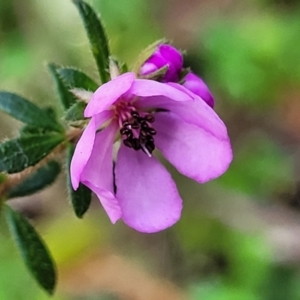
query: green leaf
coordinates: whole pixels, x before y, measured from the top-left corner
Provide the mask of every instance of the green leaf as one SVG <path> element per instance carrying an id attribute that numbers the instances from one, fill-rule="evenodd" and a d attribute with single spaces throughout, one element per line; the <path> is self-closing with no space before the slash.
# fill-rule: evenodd
<path id="1" fill-rule="evenodd" d="M 123 74 L 129 71 L 129 69 L 126 63 L 119 63 L 119 67 L 121 72 L 121 74 Z"/>
<path id="2" fill-rule="evenodd" d="M 29 135 L 33 135 L 37 134 L 41 135 L 47 133 L 48 131 L 47 129 L 40 127 L 35 127 L 28 125 L 26 125 L 22 127 L 19 132 L 21 136 Z"/>
<path id="3" fill-rule="evenodd" d="M 40 237 L 31 224 L 22 216 L 18 213 L 12 210 L 9 206 L 5 206 L 5 213 L 7 221 L 10 231 L 12 235 L 15 240 L 22 257 L 26 265 L 31 272 L 33 276 L 40 286 L 46 290 L 49 294 L 53 294 L 56 282 L 56 273 L 54 263 L 50 255 L 48 250 Z"/>
<path id="4" fill-rule="evenodd" d="M 57 120 L 57 116 L 56 112 L 54 108 L 50 106 L 45 106 L 47 107 L 43 107 L 42 110 L 44 110 L 52 119 Z"/>
<path id="5" fill-rule="evenodd" d="M 81 101 L 72 105 L 67 111 L 65 116 L 65 120 L 68 121 L 73 121 L 84 120 L 84 111 L 86 107 L 87 104 L 85 102 L 81 102 Z"/>
<path id="6" fill-rule="evenodd" d="M 109 57 L 109 68 L 111 77 L 113 78 L 120 75 L 120 74 L 124 74 L 124 73 L 128 72 L 128 67 L 125 63 L 121 62 L 117 59 L 114 57 Z"/>
<path id="7" fill-rule="evenodd" d="M 96 13 L 90 5 L 81 0 L 72 0 L 78 9 L 84 24 L 90 43 L 92 52 L 97 64 L 98 69 L 100 77 L 102 83 L 109 81 L 109 74 L 107 73 L 109 61 L 109 50 L 108 43 L 105 31 L 103 26 L 99 18 Z"/>
<path id="8" fill-rule="evenodd" d="M 16 94 L 8 92 L 0 92 L 0 110 L 1 110 L 9 114 L 13 117 L 33 127 L 40 127 L 60 132 L 62 131 L 62 127 L 53 117 L 53 116 L 46 111 L 40 108 L 31 102 L 20 96 Z"/>
<path id="9" fill-rule="evenodd" d="M 75 192 L 70 185 L 70 188 L 69 186 L 72 205 L 75 213 L 78 218 L 82 218 L 84 214 L 85 214 L 89 207 L 91 202 L 91 192 L 87 187 L 80 183 L 78 188 Z"/>
<path id="10" fill-rule="evenodd" d="M 2 173 L 0 173 L 0 184 L 4 183 L 7 179 L 7 175 Z"/>
<path id="11" fill-rule="evenodd" d="M 29 125 L 24 125 L 20 130 L 20 135 L 33 134 L 43 134 L 50 130 L 47 129 L 47 128 L 33 126 Z M 41 109 L 46 112 L 53 120 L 57 120 L 57 118 L 55 110 L 51 107 L 45 107 Z"/>
<path id="12" fill-rule="evenodd" d="M 78 218 L 82 218 L 85 213 L 89 207 L 91 202 L 91 191 L 85 186 L 80 183 L 80 184 L 77 190 L 73 190 L 71 183 L 70 174 L 70 164 L 75 148 L 73 144 L 70 144 L 68 150 L 68 179 L 69 183 L 68 185 L 70 198 L 71 198 L 72 205 L 76 215 Z"/>
<path id="13" fill-rule="evenodd" d="M 64 136 L 60 134 L 50 133 L 41 134 L 26 135 L 15 139 L 9 140 L 1 144 L 0 145 L 0 172 L 14 173 L 19 172 L 30 166 L 34 165 L 44 158 L 46 156 L 59 144 L 64 141 Z"/>
<path id="14" fill-rule="evenodd" d="M 45 188 L 53 183 L 61 171 L 60 164 L 55 161 L 49 161 L 46 165 L 36 170 L 33 174 L 18 185 L 14 187 L 10 190 L 6 196 L 8 198 L 20 197 L 30 195 L 39 191 Z"/>
<path id="15" fill-rule="evenodd" d="M 66 86 L 70 88 L 81 88 L 88 91 L 94 91 L 100 86 L 95 82 L 91 79 L 91 78 L 81 71 L 77 69 L 69 67 L 70 68 L 59 68 L 56 70 L 60 77 L 62 79 Z"/>
<path id="16" fill-rule="evenodd" d="M 58 71 L 61 67 L 53 63 L 49 63 L 48 66 L 51 75 L 56 85 L 56 88 L 59 95 L 59 98 L 61 102 L 64 109 L 68 109 L 72 104 L 76 102 L 76 98 L 75 97 L 69 90 L 69 88 L 64 82 L 60 76 L 58 72 Z"/>

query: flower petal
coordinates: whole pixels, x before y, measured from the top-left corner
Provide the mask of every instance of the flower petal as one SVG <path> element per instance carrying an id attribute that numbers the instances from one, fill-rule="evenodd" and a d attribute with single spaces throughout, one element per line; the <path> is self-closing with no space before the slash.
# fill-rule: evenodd
<path id="1" fill-rule="evenodd" d="M 96 131 L 95 122 L 94 118 L 93 120 L 92 118 L 84 131 L 76 146 L 71 162 L 70 167 L 71 180 L 74 191 L 78 188 L 82 172 L 91 154 L 93 148 Z"/>
<path id="2" fill-rule="evenodd" d="M 92 152 L 81 176 L 81 182 L 87 186 L 96 194 L 103 206 L 110 219 L 114 224 L 121 216 L 121 210 L 118 202 L 114 195 L 113 168 L 112 155 L 114 139 L 117 128 L 116 124 L 111 123 L 108 127 L 96 134 Z"/>
<path id="3" fill-rule="evenodd" d="M 169 65 L 169 68 L 165 77 L 165 81 L 177 81 L 179 76 L 178 76 L 183 66 L 183 58 L 181 53 L 174 47 L 170 45 L 166 44 L 161 44 L 163 45 L 160 45 L 159 49 L 161 53 L 162 57 L 164 57 L 166 61 Z"/>
<path id="4" fill-rule="evenodd" d="M 183 86 L 200 97 L 202 99 L 210 106 L 213 108 L 214 106 L 214 99 L 208 87 L 202 79 L 190 71 L 184 78 L 184 81 Z"/>
<path id="5" fill-rule="evenodd" d="M 113 193 L 105 189 L 100 188 L 96 186 L 89 182 L 86 182 L 85 185 L 87 186 L 94 192 L 101 203 L 111 222 L 114 224 L 122 217 L 122 214 L 120 206 L 118 201 Z"/>
<path id="6" fill-rule="evenodd" d="M 228 135 L 226 139 L 218 139 L 205 129 L 189 123 L 185 122 L 177 116 L 169 112 L 156 113 L 154 126 L 157 132 L 155 139 L 155 143 L 158 149 L 160 149 L 165 157 L 177 168 L 179 172 L 201 183 L 203 183 L 213 179 L 223 174 L 227 169 L 232 160 L 232 151 Z"/>
<path id="7" fill-rule="evenodd" d="M 99 129 L 100 125 L 101 126 L 107 121 L 112 118 L 114 114 L 113 111 L 109 110 L 104 110 L 104 111 L 92 117 L 96 120 L 96 129 Z"/>
<path id="8" fill-rule="evenodd" d="M 179 90 L 167 84 L 158 82 L 153 80 L 141 79 L 135 79 L 129 91 L 129 93 L 137 96 L 143 97 L 147 97 L 162 96 L 171 99 L 175 101 L 188 101 L 193 99 L 193 97 L 192 97 L 186 93 Z"/>
<path id="9" fill-rule="evenodd" d="M 209 132 L 216 137 L 220 139 L 226 139 L 228 136 L 226 127 L 222 120 L 218 116 L 214 110 L 209 106 L 200 98 L 194 94 L 194 99 L 191 101 L 174 101 L 170 99 L 163 97 L 157 97 L 141 98 L 136 102 L 135 106 L 140 109 L 164 109 L 173 112 L 181 118 L 187 123 L 194 124 L 204 129 Z M 181 88 L 186 89 L 182 85 Z"/>
<path id="10" fill-rule="evenodd" d="M 149 158 L 146 154 L 141 151 L 136 151 L 121 145 L 118 155 L 116 165 L 116 173 L 117 195 L 122 211 L 122 218 L 126 224 L 139 231 L 148 233 L 160 231 L 173 225 L 180 217 L 182 206 L 182 201 L 178 192 L 175 184 L 171 176 L 165 168 L 153 157 Z"/>
<path id="11" fill-rule="evenodd" d="M 90 117 L 100 113 L 104 110 L 109 108 L 115 101 L 128 91 L 132 84 L 135 78 L 135 73 L 129 72 L 119 76 L 108 82 L 102 85 L 96 90 L 86 108 L 84 114 L 85 117 Z"/>
<path id="12" fill-rule="evenodd" d="M 71 182 L 74 189 L 75 190 L 78 188 L 82 172 L 89 159 L 90 155 L 91 155 L 94 143 L 96 131 L 99 127 L 111 117 L 111 111 L 105 111 L 93 117 L 89 122 L 77 144 L 72 158 L 70 166 Z"/>

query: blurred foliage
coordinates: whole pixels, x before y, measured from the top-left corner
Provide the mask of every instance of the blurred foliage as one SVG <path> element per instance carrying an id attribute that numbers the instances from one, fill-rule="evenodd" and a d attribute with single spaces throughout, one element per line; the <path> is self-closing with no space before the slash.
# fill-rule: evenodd
<path id="1" fill-rule="evenodd" d="M 299 103 L 300 93 L 300 9 L 298 1 L 260 0 L 232 4 L 222 10 L 223 2 L 213 1 L 213 4 L 203 1 L 203 5 L 184 6 L 184 11 L 180 11 L 180 1 L 153 2 L 136 0 L 95 0 L 93 4 L 107 27 L 112 53 L 132 65 L 135 58 L 142 49 L 156 40 L 162 38 L 165 32 L 174 33 L 183 27 L 192 40 L 189 60 L 194 70 L 206 78 L 216 98 L 217 110 L 226 123 L 233 143 L 235 159 L 227 173 L 221 178 L 205 186 L 199 186 L 175 174 L 181 193 L 190 197 L 184 197 L 185 205 L 182 220 L 173 228 L 157 235 L 142 235 L 120 225 L 111 225 L 97 203 L 93 203 L 89 211 L 81 221 L 63 211 L 71 211 L 71 205 L 67 202 L 64 188 L 57 186 L 39 197 L 27 200 L 32 204 L 35 200 L 43 209 L 33 220 L 44 237 L 58 264 L 59 274 L 59 287 L 53 299 L 58 300 L 78 299 L 83 300 L 102 299 L 113 299 L 119 290 L 117 278 L 109 288 L 97 280 L 102 276 L 101 267 L 91 270 L 77 267 L 90 253 L 106 251 L 113 255 L 117 254 L 131 260 L 156 278 L 164 277 L 175 282 L 191 299 L 222 300 L 300 300 L 300 278 L 299 259 L 293 257 L 288 261 L 276 261 L 274 245 L 270 243 L 268 226 L 248 231 L 232 225 L 215 215 L 205 206 L 208 202 L 217 210 L 218 201 L 231 202 L 232 195 L 249 204 L 267 209 L 273 207 L 276 202 L 281 204 L 282 214 L 274 216 L 275 222 L 288 219 L 292 227 L 300 228 L 300 224 L 289 217 L 292 208 L 287 206 L 287 198 L 293 196 L 293 188 L 299 183 L 299 163 L 296 156 L 299 149 L 299 123 L 290 123 L 285 108 L 287 104 L 291 105 L 292 91 Z M 0 89 L 30 96 L 40 104 L 57 103 L 52 84 L 44 66 L 44 61 L 56 61 L 64 66 L 75 64 L 88 72 L 89 76 L 97 82 L 97 72 L 80 19 L 70 0 L 55 0 L 18 2 L 5 0 L 0 3 Z M 12 242 L 3 229 L 0 234 L 1 245 L 0 250 L 0 299 L 34 299 L 38 300 L 49 299 L 38 287 L 25 269 Z M 236 208 L 230 205 L 221 213 L 225 216 L 235 214 L 239 223 L 251 227 Z M 186 22 L 172 19 L 173 28 L 164 28 L 166 19 L 177 9 L 177 16 L 190 15 Z M 11 124 L 0 115 L 1 137 L 6 136 L 16 123 Z M 88 287 L 89 292 L 80 292 L 85 278 L 91 271 L 94 291 Z M 292 230 L 282 237 L 282 242 L 289 249 L 290 245 L 285 239 L 297 239 Z M 72 283 L 64 279 L 67 272 L 80 280 Z M 116 278 L 123 273 L 117 269 L 113 271 Z M 292 215 L 299 219 L 299 213 L 295 208 Z M 206 10 L 207 18 L 198 17 Z M 298 106 L 292 106 L 290 110 L 297 110 Z M 253 220 L 263 217 L 253 215 Z M 0 228 L 5 227 L 0 219 Z M 182 41 L 176 39 L 175 45 Z M 254 214 L 252 210 L 246 213 Z"/>
<path id="2" fill-rule="evenodd" d="M 151 5 L 145 1 L 133 0 L 127 1 L 118 0 L 114 1 L 95 1 L 94 6 L 100 13 L 103 20 L 107 28 L 108 37 L 114 37 L 111 41 L 112 53 L 122 60 L 129 63 L 133 63 L 140 51 L 145 47 L 157 40 L 161 38 L 161 31 L 154 21 L 153 9 Z"/>
<path id="3" fill-rule="evenodd" d="M 283 186 L 288 186 L 293 179 L 293 159 L 285 154 L 283 150 L 273 141 L 266 136 L 254 134 L 250 134 L 243 139 L 242 144 L 231 166 L 226 175 L 219 180 L 228 187 L 240 192 L 258 197 L 267 201 L 273 193 L 280 192 Z"/>
<path id="4" fill-rule="evenodd" d="M 207 68 L 210 74 L 223 90 L 228 94 L 230 99 L 240 104 L 249 104 L 255 103 L 261 106 L 267 104 L 273 104 L 286 86 L 297 85 L 300 79 L 300 68 L 299 64 L 300 42 L 298 38 L 300 27 L 299 14 L 294 13 L 286 15 L 272 11 L 262 11 L 258 12 L 245 13 L 242 18 L 238 16 L 234 20 L 222 19 L 215 23 L 210 30 L 206 32 L 207 36 L 205 40 L 205 45 L 207 49 Z"/>

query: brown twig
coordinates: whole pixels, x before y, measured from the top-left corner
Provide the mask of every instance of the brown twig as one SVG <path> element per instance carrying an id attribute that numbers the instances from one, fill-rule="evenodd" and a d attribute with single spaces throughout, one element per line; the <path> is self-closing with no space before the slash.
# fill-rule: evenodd
<path id="1" fill-rule="evenodd" d="M 12 174 L 6 174 L 6 178 L 0 185 L 0 202 L 5 200 L 5 197 L 11 188 L 19 184 L 34 173 L 36 170 L 45 165 L 51 160 L 58 157 L 59 155 L 63 153 L 66 148 L 68 143 L 70 142 L 72 143 L 77 141 L 83 130 L 79 128 L 71 128 L 66 134 L 66 139 L 56 147 L 54 149 L 52 152 L 35 165 L 27 168 L 20 172 Z"/>

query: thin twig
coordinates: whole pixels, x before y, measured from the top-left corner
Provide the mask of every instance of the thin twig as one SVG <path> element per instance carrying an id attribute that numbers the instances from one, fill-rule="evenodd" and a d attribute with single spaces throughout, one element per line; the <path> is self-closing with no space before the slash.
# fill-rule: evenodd
<path id="1" fill-rule="evenodd" d="M 59 155 L 63 153 L 66 148 L 68 143 L 70 142 L 72 143 L 77 141 L 83 130 L 78 128 L 73 128 L 68 131 L 66 135 L 66 139 L 56 147 L 54 149 L 52 152 L 35 165 L 27 168 L 20 172 L 12 174 L 6 174 L 6 179 L 0 185 L 0 202 L 5 200 L 5 196 L 13 186 L 14 187 L 19 184 L 27 178 L 31 176 L 36 170 L 45 165 L 51 160 L 58 157 Z"/>

